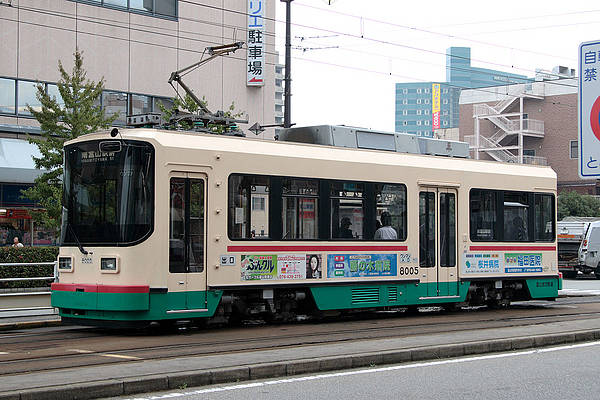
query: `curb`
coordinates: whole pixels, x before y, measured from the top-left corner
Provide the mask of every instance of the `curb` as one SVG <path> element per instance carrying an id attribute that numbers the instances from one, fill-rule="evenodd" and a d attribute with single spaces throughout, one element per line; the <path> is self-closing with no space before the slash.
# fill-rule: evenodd
<path id="1" fill-rule="evenodd" d="M 90 382 L 86 384 L 75 384 L 55 386 L 0 393 L 0 400 L 93 399 L 104 397 L 114 397 L 161 391 L 175 390 L 208 385 L 279 377 L 344 369 L 372 367 L 391 364 L 458 357 L 472 355 L 550 346 L 597 340 L 600 340 L 600 329 L 575 332 L 512 338 L 425 347 L 378 352 L 305 359 L 246 365 L 206 370 L 150 375 L 137 377 Z"/>
<path id="2" fill-rule="evenodd" d="M 25 321 L 10 323 L 0 323 L 0 331 L 4 331 L 22 329 L 31 329 L 45 327 L 55 326 L 59 326 L 62 324 L 61 320 L 47 320 L 45 321 L 29 321 L 25 322 Z"/>

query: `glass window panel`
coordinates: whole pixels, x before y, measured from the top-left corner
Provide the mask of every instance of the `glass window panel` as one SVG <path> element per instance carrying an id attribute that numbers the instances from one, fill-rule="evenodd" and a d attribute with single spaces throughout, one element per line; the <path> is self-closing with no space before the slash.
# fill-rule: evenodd
<path id="1" fill-rule="evenodd" d="M 455 209 L 455 195 L 452 193 L 440 193 L 440 265 L 443 267 L 452 267 L 456 265 L 456 232 Z"/>
<path id="2" fill-rule="evenodd" d="M 126 124 L 127 106 L 127 95 L 126 93 L 106 91 L 102 93 L 102 105 L 104 109 L 107 116 L 111 115 L 115 113 L 119 113 L 119 115 L 113 124 Z"/>
<path id="3" fill-rule="evenodd" d="M 155 0 L 130 0 L 129 8 L 133 9 L 151 12 L 153 11 L 153 1 Z"/>
<path id="4" fill-rule="evenodd" d="M 377 207 L 375 240 L 405 240 L 407 235 L 406 189 L 405 185 L 375 184 L 375 192 Z"/>
<path id="5" fill-rule="evenodd" d="M 191 180 L 190 183 L 189 195 L 190 199 L 189 204 L 189 235 L 188 242 L 189 272 L 202 272 L 204 269 L 204 183 L 202 180 Z"/>
<path id="6" fill-rule="evenodd" d="M 18 90 L 17 94 L 18 102 L 18 114 L 23 115 L 32 115 L 27 109 L 27 105 L 29 105 L 36 111 L 41 111 L 41 105 L 39 101 L 36 97 L 37 88 L 36 87 L 36 82 L 22 81 L 18 81 Z"/>
<path id="7" fill-rule="evenodd" d="M 422 267 L 431 267 L 435 266 L 435 193 L 431 192 L 421 192 L 419 195 L 419 246 L 420 250 L 419 265 Z"/>
<path id="8" fill-rule="evenodd" d="M 127 1 L 129 0 L 104 0 L 104 4 L 107 5 L 111 5 L 123 7 L 127 7 Z"/>
<path id="9" fill-rule="evenodd" d="M 232 175 L 229 180 L 229 197 L 228 201 L 229 235 L 232 238 L 269 238 L 269 192 L 270 178 L 263 176 L 254 176 Z"/>
<path id="10" fill-rule="evenodd" d="M 570 141 L 570 158 L 573 159 L 577 159 L 578 157 L 578 142 L 576 141 Z"/>
<path id="11" fill-rule="evenodd" d="M 154 100 L 154 104 L 153 111 L 156 112 L 162 112 L 161 109 L 161 104 L 166 110 L 170 110 L 172 109 L 174 104 L 173 99 L 169 98 L 161 98 L 155 97 Z"/>
<path id="12" fill-rule="evenodd" d="M 284 179 L 282 187 L 283 199 L 283 239 L 314 239 L 318 238 L 318 181 L 294 179 Z"/>
<path id="13" fill-rule="evenodd" d="M 470 236 L 473 241 L 492 241 L 497 240 L 496 228 L 497 226 L 497 211 L 496 193 L 493 191 L 477 190 L 473 189 L 470 194 Z"/>
<path id="14" fill-rule="evenodd" d="M 49 229 L 40 224 L 34 224 L 34 229 L 33 246 L 53 246 L 57 245 L 57 231 L 54 229 Z"/>
<path id="15" fill-rule="evenodd" d="M 6 79 L 0 78 L 0 113 L 6 113 L 15 114 L 16 93 L 15 91 L 16 87 L 14 79 Z"/>
<path id="16" fill-rule="evenodd" d="M 170 213 L 169 236 L 169 272 L 174 273 L 181 273 L 185 272 L 185 187 L 185 180 L 181 178 L 172 178 L 170 185 Z"/>
<path id="17" fill-rule="evenodd" d="M 528 195 L 526 193 L 510 192 L 504 192 L 504 241 L 529 241 L 528 223 L 529 209 Z"/>
<path id="18" fill-rule="evenodd" d="M 553 241 L 555 236 L 554 217 L 554 195 L 539 195 L 535 194 L 535 241 Z"/>
<path id="19" fill-rule="evenodd" d="M 138 95 L 132 94 L 130 101 L 130 115 L 146 114 L 152 111 L 152 99 L 150 96 Z"/>
<path id="20" fill-rule="evenodd" d="M 61 95 L 57 86 L 58 85 L 52 84 L 48 84 L 47 88 L 47 92 L 50 97 L 54 97 L 61 108 L 64 108 L 64 101 Z"/>
<path id="21" fill-rule="evenodd" d="M 155 13 L 161 15 L 176 17 L 176 4 L 177 0 L 155 0 Z"/>
<path id="22" fill-rule="evenodd" d="M 364 218 L 364 202 L 363 198 L 364 192 L 362 184 L 353 182 L 333 182 L 331 185 L 331 191 L 330 195 L 331 203 L 331 228 L 332 238 L 345 239 L 362 239 L 364 234 L 363 224 Z"/>

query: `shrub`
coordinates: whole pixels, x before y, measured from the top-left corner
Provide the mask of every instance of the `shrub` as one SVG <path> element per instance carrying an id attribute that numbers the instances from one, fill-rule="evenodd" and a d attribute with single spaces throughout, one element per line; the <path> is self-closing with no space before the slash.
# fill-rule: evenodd
<path id="1" fill-rule="evenodd" d="M 25 247 L 19 248 L 5 247 L 0 249 L 0 264 L 9 263 L 24 263 L 47 262 L 52 262 L 56 261 L 58 254 L 59 247 Z M 7 278 L 17 278 L 48 277 L 53 276 L 54 267 L 51 265 L 45 266 L 38 265 L 34 266 L 0 266 L 0 279 Z M 51 280 L 44 281 L 40 280 L 33 281 L 20 281 L 0 282 L 0 288 L 4 289 L 9 288 L 50 287 Z"/>

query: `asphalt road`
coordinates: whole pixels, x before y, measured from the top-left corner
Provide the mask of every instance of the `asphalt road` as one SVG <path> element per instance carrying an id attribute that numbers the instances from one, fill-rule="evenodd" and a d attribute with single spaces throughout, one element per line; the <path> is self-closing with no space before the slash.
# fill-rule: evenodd
<path id="1" fill-rule="evenodd" d="M 142 395 L 134 399 L 165 399 L 169 398 L 214 400 L 237 399 L 312 399 L 334 400 L 339 399 L 480 399 L 492 400 L 496 399 L 545 400 L 594 399 L 599 397 L 597 378 L 600 367 L 600 342 L 590 342 L 580 344 L 516 352 L 512 352 L 364 369 L 352 370 L 238 384 L 213 386 L 194 389 L 184 388 L 180 390 Z"/>

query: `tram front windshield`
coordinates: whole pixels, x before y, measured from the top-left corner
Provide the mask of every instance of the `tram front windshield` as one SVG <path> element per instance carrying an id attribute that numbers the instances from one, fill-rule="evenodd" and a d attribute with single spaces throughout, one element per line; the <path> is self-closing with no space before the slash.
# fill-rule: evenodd
<path id="1" fill-rule="evenodd" d="M 150 144 L 138 141 L 93 141 L 73 144 L 65 147 L 65 157 L 62 224 L 61 231 L 61 245 L 131 245 L 144 239 L 153 231 L 154 159 L 154 149 Z"/>

